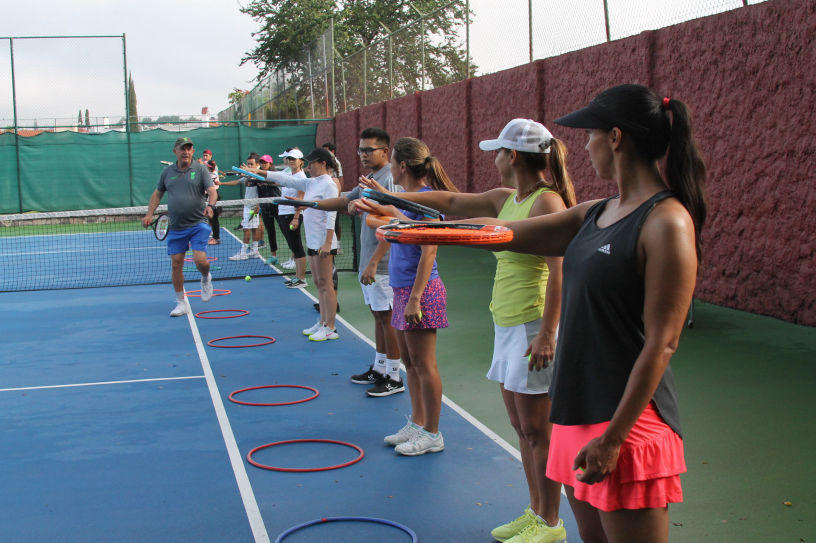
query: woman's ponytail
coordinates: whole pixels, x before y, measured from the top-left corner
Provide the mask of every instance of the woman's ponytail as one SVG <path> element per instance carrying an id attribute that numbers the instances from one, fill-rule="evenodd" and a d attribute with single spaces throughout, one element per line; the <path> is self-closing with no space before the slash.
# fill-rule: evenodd
<path id="1" fill-rule="evenodd" d="M 706 174 L 706 168 L 693 139 L 690 114 L 684 103 L 678 100 L 670 99 L 664 99 L 661 105 L 664 109 L 670 111 L 672 115 L 670 137 L 666 162 L 666 179 L 670 189 L 674 192 L 679 201 L 685 206 L 692 218 L 695 228 L 695 239 L 697 256 L 699 261 L 702 253 L 701 233 L 706 217 L 706 206 L 703 192 Z"/>

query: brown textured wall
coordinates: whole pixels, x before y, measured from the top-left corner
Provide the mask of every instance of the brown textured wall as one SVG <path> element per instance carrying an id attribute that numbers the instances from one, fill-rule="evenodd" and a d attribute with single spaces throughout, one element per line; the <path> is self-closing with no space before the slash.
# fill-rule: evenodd
<path id="1" fill-rule="evenodd" d="M 640 83 L 686 103 L 693 113 L 696 138 L 710 171 L 706 191 L 710 214 L 704 233 L 704 255 L 695 296 L 713 303 L 816 327 L 816 188 L 812 172 L 816 151 L 816 139 L 813 135 L 816 81 L 816 3 L 812 0 L 773 0 L 627 38 L 339 115 L 334 125 L 340 157 L 348 174 L 359 165 L 355 152 L 359 130 L 367 126 L 385 126 L 394 140 L 403 136 L 420 136 L 440 159 L 459 188 L 479 192 L 498 185 L 492 154 L 478 150 L 478 141 L 496 137 L 506 122 L 515 117 L 530 117 L 544 122 L 569 147 L 569 165 L 580 201 L 613 194 L 615 185 L 597 178 L 586 155 L 584 131 L 559 128 L 552 120 L 583 105 L 602 89 L 621 83 Z"/>
<path id="2" fill-rule="evenodd" d="M 322 121 L 318 122 L 318 125 L 315 138 L 315 145 L 320 146 L 327 142 L 335 142 L 334 125 L 333 119 L 328 121 Z"/>

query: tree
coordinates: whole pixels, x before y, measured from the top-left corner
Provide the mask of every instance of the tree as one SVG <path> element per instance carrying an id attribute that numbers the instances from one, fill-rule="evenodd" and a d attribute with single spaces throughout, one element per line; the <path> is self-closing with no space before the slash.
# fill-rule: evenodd
<path id="1" fill-rule="evenodd" d="M 81 108 L 78 113 L 77 122 L 77 127 L 81 127 L 83 125 L 82 120 L 82 115 Z"/>
<path id="2" fill-rule="evenodd" d="M 128 113 L 127 111 L 129 130 L 133 132 L 141 132 L 141 127 L 138 123 L 137 101 L 135 89 L 131 72 L 128 81 Z"/>
<path id="3" fill-rule="evenodd" d="M 234 88 L 228 95 L 228 100 L 230 104 L 235 104 L 240 102 L 249 92 L 248 90 L 243 90 L 238 88 Z"/>
<path id="4" fill-rule="evenodd" d="M 464 79 L 475 71 L 473 65 L 468 75 L 463 41 L 459 34 L 463 33 L 466 13 L 464 0 L 361 0 L 253 0 L 240 9 L 262 25 L 254 35 L 258 45 L 243 57 L 241 63 L 253 62 L 259 69 L 258 81 L 276 71 L 293 74 L 291 83 L 296 85 L 308 78 L 307 47 L 327 30 L 334 18 L 334 47 L 339 55 L 344 58 L 374 44 L 367 52 L 365 75 L 368 95 L 376 100 L 390 98 L 390 88 L 399 96 L 423 88 L 423 75 L 426 89 Z M 346 82 L 362 81 L 364 75 L 361 53 L 344 65 Z M 388 45 L 393 50 L 393 81 L 389 81 Z M 358 90 L 350 83 L 349 93 L 362 95 L 362 84 Z M 390 32 L 401 30 L 390 42 L 384 39 Z M 323 55 L 321 46 L 312 57 Z M 420 24 L 420 13 L 428 15 Z M 442 5 L 448 8 L 437 11 Z"/>
<path id="5" fill-rule="evenodd" d="M 85 126 L 90 129 L 91 125 L 90 122 L 89 111 L 87 108 L 85 111 Z"/>

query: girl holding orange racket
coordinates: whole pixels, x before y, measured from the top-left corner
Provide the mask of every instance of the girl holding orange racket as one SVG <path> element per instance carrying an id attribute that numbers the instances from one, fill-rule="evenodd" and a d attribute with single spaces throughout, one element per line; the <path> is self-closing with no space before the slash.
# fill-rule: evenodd
<path id="1" fill-rule="evenodd" d="M 448 327 L 446 311 L 446 290 L 437 270 L 435 245 L 394 245 L 390 248 L 389 269 L 390 282 L 394 292 L 392 325 L 397 331 L 400 354 L 405 366 L 412 407 L 412 417 L 405 426 L 396 433 L 385 438 L 387 444 L 395 447 L 396 453 L 412 456 L 442 451 L 444 447 L 444 439 L 438 427 L 441 407 L 442 385 L 437 366 L 436 353 L 437 329 Z M 457 191 L 438 161 L 423 142 L 414 138 L 402 138 L 394 145 L 391 160 L 391 170 L 394 183 L 400 185 L 408 192 Z M 422 216 L 410 212 L 402 213 L 392 206 L 382 206 L 366 199 L 354 201 L 359 210 L 377 215 L 389 215 L 410 220 L 422 220 Z"/>
<path id="2" fill-rule="evenodd" d="M 549 393 L 561 299 L 561 258 L 529 255 L 503 251 L 496 253 L 497 263 L 491 306 L 494 320 L 494 351 L 488 379 L 498 382 L 509 418 L 519 438 L 519 445 L 530 497 L 530 505 L 520 517 L 493 530 L 492 535 L 499 541 L 505 541 L 526 530 L 532 541 L 563 541 L 566 533 L 559 518 L 560 485 L 545 477 L 552 424 L 548 422 L 551 404 Z M 541 124 L 529 119 L 514 119 L 506 125 L 497 139 L 482 141 L 479 146 L 482 150 L 495 152 L 495 165 L 502 179 L 502 187 L 479 194 L 451 192 L 399 193 L 402 198 L 431 207 L 445 213 L 472 217 L 485 216 L 514 220 L 554 213 L 575 205 L 574 190 L 566 168 L 566 147 Z"/>

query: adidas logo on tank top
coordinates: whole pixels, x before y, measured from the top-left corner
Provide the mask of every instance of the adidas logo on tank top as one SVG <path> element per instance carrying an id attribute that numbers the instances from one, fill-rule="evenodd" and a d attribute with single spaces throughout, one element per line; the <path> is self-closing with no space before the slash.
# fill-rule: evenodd
<path id="1" fill-rule="evenodd" d="M 610 255 L 611 253 L 611 244 L 605 244 L 597 249 L 597 251 L 605 254 Z"/>

